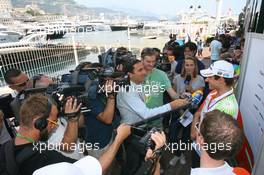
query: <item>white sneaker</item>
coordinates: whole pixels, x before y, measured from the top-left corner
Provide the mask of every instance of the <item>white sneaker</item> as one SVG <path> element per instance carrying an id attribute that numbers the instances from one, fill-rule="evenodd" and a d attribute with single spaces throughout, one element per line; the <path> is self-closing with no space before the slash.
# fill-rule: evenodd
<path id="1" fill-rule="evenodd" d="M 178 159 L 179 161 L 181 157 L 175 156 L 169 161 L 169 163 L 171 166 L 175 166 L 178 161 Z"/>
<path id="2" fill-rule="evenodd" d="M 180 158 L 180 162 L 183 166 L 184 165 L 186 164 L 186 160 L 184 154 L 181 154 Z"/>

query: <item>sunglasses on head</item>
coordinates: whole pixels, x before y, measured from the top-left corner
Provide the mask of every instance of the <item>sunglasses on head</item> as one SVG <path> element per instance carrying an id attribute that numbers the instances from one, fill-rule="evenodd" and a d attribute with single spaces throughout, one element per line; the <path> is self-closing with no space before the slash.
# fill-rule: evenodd
<path id="1" fill-rule="evenodd" d="M 22 87 L 26 86 L 29 80 L 28 78 L 26 81 L 22 83 L 12 84 L 12 86 L 15 86 Z"/>
<path id="2" fill-rule="evenodd" d="M 36 82 L 40 80 L 43 75 L 44 74 L 36 74 L 38 75 L 34 75 L 32 79 L 33 79 L 33 88 L 35 88 L 36 84 Z"/>

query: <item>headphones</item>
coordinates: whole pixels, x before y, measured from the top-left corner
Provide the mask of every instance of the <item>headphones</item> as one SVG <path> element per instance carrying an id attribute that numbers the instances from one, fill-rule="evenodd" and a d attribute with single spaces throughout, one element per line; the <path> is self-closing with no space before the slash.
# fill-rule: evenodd
<path id="1" fill-rule="evenodd" d="M 41 131 L 43 130 L 47 127 L 48 123 L 47 119 L 49 116 L 51 112 L 52 107 L 52 103 L 50 99 L 48 98 L 47 108 L 48 108 L 47 112 L 44 113 L 42 117 L 39 118 L 35 121 L 34 126 L 35 128 Z"/>

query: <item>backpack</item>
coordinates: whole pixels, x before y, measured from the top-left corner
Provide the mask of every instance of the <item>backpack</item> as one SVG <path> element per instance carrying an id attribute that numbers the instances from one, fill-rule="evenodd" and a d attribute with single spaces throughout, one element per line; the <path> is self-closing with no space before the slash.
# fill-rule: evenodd
<path id="1" fill-rule="evenodd" d="M 26 147 L 17 154 L 19 155 L 15 155 L 15 153 L 14 140 L 11 140 L 4 143 L 4 144 L 0 146 L 0 174 L 3 175 L 21 175 L 19 172 L 19 165 L 26 160 L 37 153 L 37 151 L 32 150 L 32 147 Z"/>

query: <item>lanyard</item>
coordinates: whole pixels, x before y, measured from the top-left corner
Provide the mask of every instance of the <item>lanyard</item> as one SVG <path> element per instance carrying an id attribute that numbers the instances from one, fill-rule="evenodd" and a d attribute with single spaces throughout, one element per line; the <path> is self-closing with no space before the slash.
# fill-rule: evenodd
<path id="1" fill-rule="evenodd" d="M 211 111 L 209 110 L 212 109 L 216 104 L 230 96 L 233 95 L 233 90 L 232 90 L 228 92 L 227 93 L 224 97 L 223 97 L 219 99 L 212 105 L 210 105 L 213 99 L 212 97 L 209 102 L 207 107 L 207 111 Z"/>
<path id="2" fill-rule="evenodd" d="M 34 139 L 24 136 L 18 133 L 17 133 L 16 137 L 17 135 L 17 137 L 27 141 L 31 143 L 34 143 L 36 141 Z"/>

